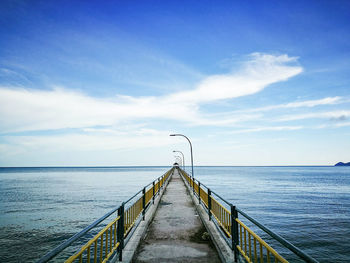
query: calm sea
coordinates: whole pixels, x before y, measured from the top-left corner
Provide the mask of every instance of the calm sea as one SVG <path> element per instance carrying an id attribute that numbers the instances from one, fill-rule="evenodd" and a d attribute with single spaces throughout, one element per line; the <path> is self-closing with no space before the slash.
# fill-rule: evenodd
<path id="1" fill-rule="evenodd" d="M 147 184 L 166 172 L 169 167 L 99 167 L 97 168 L 0 168 L 0 262 L 34 262 L 48 251 L 127 199 Z M 350 262 L 350 167 L 195 167 L 195 177 L 226 199 L 321 262 Z M 298 261 L 282 249 L 281 251 L 293 262 Z M 61 261 L 72 252 L 68 251 L 56 261 Z"/>

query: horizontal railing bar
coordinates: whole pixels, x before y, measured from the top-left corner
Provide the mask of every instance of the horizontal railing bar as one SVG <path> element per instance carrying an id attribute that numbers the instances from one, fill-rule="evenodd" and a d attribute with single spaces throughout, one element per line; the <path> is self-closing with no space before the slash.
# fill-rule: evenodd
<path id="1" fill-rule="evenodd" d="M 218 194 L 213 191 L 210 192 L 213 194 L 214 194 L 222 200 L 228 205 L 230 206 L 232 204 L 226 200 Z M 203 186 L 208 189 L 210 188 L 198 180 L 196 179 L 194 179 L 194 181 L 201 184 L 201 186 Z"/>
<path id="2" fill-rule="evenodd" d="M 249 220 L 268 234 L 279 242 L 284 246 L 289 249 L 293 252 L 298 256 L 307 262 L 316 263 L 318 263 L 318 261 L 296 247 L 288 241 L 282 237 L 277 234 L 276 234 L 245 213 L 239 209 L 237 208 L 236 207 L 237 212 L 238 212 Z M 213 191 L 211 191 L 211 194 L 213 194 L 219 198 L 227 204 L 227 205 L 232 206 L 232 204 Z M 200 183 L 200 185 L 205 187 L 208 189 L 210 188 L 200 182 L 200 181 L 194 178 L 190 177 L 194 182 Z M 198 196 L 196 192 L 194 194 Z M 189 176 L 188 172 L 187 175 Z"/>
<path id="3" fill-rule="evenodd" d="M 198 181 L 196 182 L 201 184 L 202 187 L 203 186 L 208 189 L 210 187 L 208 187 L 204 184 L 202 184 L 203 183 L 196 179 L 193 180 Z"/>
<path id="4" fill-rule="evenodd" d="M 307 262 L 315 263 L 319 263 L 319 262 L 307 254 L 296 247 L 288 241 L 279 235 L 273 232 L 269 229 L 248 215 L 242 211 L 240 209 L 236 208 L 237 212 L 241 214 L 242 215 L 261 229 L 279 242 L 284 246 L 292 251 L 301 258 L 305 260 Z"/>
<path id="5" fill-rule="evenodd" d="M 119 209 L 119 205 L 117 208 L 115 208 L 100 218 L 95 221 L 91 224 L 78 233 L 77 233 L 67 240 L 42 257 L 42 258 L 37 261 L 37 263 L 41 263 L 46 262 L 54 257 L 59 253 L 88 232 L 93 228 L 95 227 Z"/>
<path id="6" fill-rule="evenodd" d="M 147 188 L 148 186 L 153 184 L 153 182 L 155 182 L 160 179 L 167 174 L 167 172 L 165 173 L 161 176 L 159 177 L 155 180 L 145 186 L 144 188 Z M 142 191 L 142 190 L 141 189 L 141 191 Z"/>
<path id="7" fill-rule="evenodd" d="M 289 262 L 283 258 L 270 246 L 259 236 L 255 233 L 249 228 L 241 221 L 238 219 L 235 220 L 249 233 L 261 244 L 275 256 L 273 257 L 277 257 L 280 262 Z"/>
<path id="8" fill-rule="evenodd" d="M 227 201 L 219 195 L 213 191 L 210 192 L 218 197 L 228 205 L 231 206 L 231 203 Z"/>
<path id="9" fill-rule="evenodd" d="M 123 203 L 125 204 L 132 200 L 134 198 L 143 191 L 142 189 L 139 191 L 131 197 L 126 201 Z"/>
<path id="10" fill-rule="evenodd" d="M 156 181 L 153 181 L 151 182 L 145 186 L 143 187 L 146 188 L 151 185 L 154 184 L 152 183 Z M 142 190 L 141 189 L 141 191 L 142 191 Z"/>
<path id="11" fill-rule="evenodd" d="M 43 263 L 48 261 L 53 258 L 70 245 L 85 234 L 98 225 L 107 218 L 114 213 L 121 207 L 119 206 L 118 206 L 100 218 L 96 220 L 91 224 L 85 228 L 81 231 L 77 233 L 49 252 L 37 261 L 37 263 Z M 144 190 L 142 189 L 139 191 L 131 197 L 126 201 L 123 203 L 125 204 L 129 202 Z M 145 186 L 145 188 L 152 184 L 158 180 L 164 177 L 170 170 L 159 177 L 154 181 Z"/>
<path id="12" fill-rule="evenodd" d="M 119 215 L 116 219 L 111 222 L 106 226 L 96 235 L 85 244 L 77 254 L 71 256 L 67 261 L 69 262 L 73 262 L 78 257 L 86 251 L 84 250 L 86 250 L 106 232 L 107 232 L 109 228 L 119 220 L 120 220 L 120 216 Z M 118 241 L 117 245 L 118 247 L 120 243 Z"/>
<path id="13" fill-rule="evenodd" d="M 140 190 L 126 201 L 124 202 L 125 204 L 132 200 L 134 198 L 140 193 L 144 190 L 142 189 Z M 149 187 L 148 186 L 153 184 L 153 182 L 155 182 L 163 177 L 167 172 L 165 173 L 161 176 L 159 177 L 155 180 L 143 187 L 145 188 Z"/>

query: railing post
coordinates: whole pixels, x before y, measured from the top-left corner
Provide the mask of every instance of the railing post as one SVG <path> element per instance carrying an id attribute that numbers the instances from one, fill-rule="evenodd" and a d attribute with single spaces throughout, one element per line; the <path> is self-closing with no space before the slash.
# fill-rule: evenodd
<path id="1" fill-rule="evenodd" d="M 153 184 L 153 198 L 152 196 L 153 201 L 152 201 L 154 205 L 155 195 L 155 184 L 154 180 L 152 186 Z"/>
<path id="2" fill-rule="evenodd" d="M 142 215 L 143 219 L 141 220 L 145 220 L 145 192 L 146 194 L 145 186 L 142 191 L 143 196 L 142 197 L 142 206 L 143 210 L 142 211 Z"/>
<path id="3" fill-rule="evenodd" d="M 120 207 L 118 209 L 118 216 L 120 216 L 120 219 L 118 220 L 117 233 L 117 242 L 121 243 L 120 244 L 118 248 L 119 256 L 119 261 L 122 261 L 122 251 L 124 247 L 124 203 L 122 203 Z"/>
<path id="4" fill-rule="evenodd" d="M 211 191 L 208 187 L 208 210 L 209 220 L 211 220 Z"/>
<path id="5" fill-rule="evenodd" d="M 158 195 L 160 195 L 160 178 L 158 178 Z"/>
<path id="6" fill-rule="evenodd" d="M 236 208 L 236 207 L 231 204 L 230 203 L 231 209 L 231 232 L 232 246 L 232 250 L 234 250 L 235 262 L 237 262 L 238 258 L 238 251 L 237 246 L 239 241 L 238 240 L 238 222 L 235 220 L 238 218 L 238 214 Z"/>
<path id="7" fill-rule="evenodd" d="M 199 204 L 201 204 L 200 190 L 200 183 L 198 180 L 198 194 Z"/>
<path id="8" fill-rule="evenodd" d="M 194 187 L 195 181 L 194 183 L 194 178 L 192 175 L 192 182 L 193 194 L 195 197 L 195 191 Z"/>

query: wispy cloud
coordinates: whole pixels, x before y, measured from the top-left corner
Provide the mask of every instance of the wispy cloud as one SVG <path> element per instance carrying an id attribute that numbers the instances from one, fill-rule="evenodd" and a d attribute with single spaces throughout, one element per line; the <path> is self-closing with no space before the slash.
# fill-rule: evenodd
<path id="1" fill-rule="evenodd" d="M 322 118 L 325 119 L 342 121 L 343 120 L 347 120 L 350 116 L 350 111 L 344 110 L 336 110 L 338 111 L 319 112 L 313 113 L 299 114 L 289 115 L 283 116 L 277 119 L 277 121 L 290 121 L 308 119 Z"/>
<path id="2" fill-rule="evenodd" d="M 263 107 L 253 108 L 246 109 L 226 112 L 221 112 L 213 114 L 205 114 L 206 118 L 202 120 L 197 119 L 196 125 L 211 125 L 209 124 L 218 125 L 228 125 L 245 122 L 247 121 L 263 119 L 266 111 L 274 111 L 282 109 L 297 108 L 309 108 L 318 106 L 329 105 L 333 105 L 343 103 L 348 103 L 349 101 L 339 96 L 334 97 L 328 97 L 320 99 L 315 100 L 297 101 L 283 104 L 273 105 Z M 302 119 L 302 116 L 306 118 L 308 116 L 317 116 L 317 114 L 297 114 L 299 115 L 288 116 L 292 119 L 293 117 Z M 285 116 L 282 118 L 286 118 L 285 121 L 289 119 Z M 281 113 L 277 112 L 279 114 Z"/>
<path id="3" fill-rule="evenodd" d="M 99 126 L 109 126 L 125 120 L 141 119 L 146 118 L 156 118 L 179 119 L 178 114 L 185 110 L 187 118 L 193 115 L 188 109 L 183 107 L 174 109 L 175 105 L 167 105 L 160 100 L 153 97 L 144 97 L 140 98 L 126 97 L 121 97 L 104 99 L 94 98 L 81 93 L 70 91 L 66 89 L 56 88 L 50 91 L 0 88 L 0 109 L 1 131 L 8 131 L 41 130 L 72 128 L 79 128 Z"/>
<path id="4" fill-rule="evenodd" d="M 246 112 L 257 112 L 274 110 L 279 109 L 296 108 L 307 107 L 309 108 L 324 105 L 331 105 L 348 102 L 344 100 L 340 96 L 336 96 L 334 97 L 328 97 L 320 99 L 314 100 L 298 101 L 282 104 L 268 106 L 246 110 Z"/>
<path id="5" fill-rule="evenodd" d="M 346 127 L 350 126 L 350 122 L 343 122 L 342 123 L 338 123 L 337 122 L 336 127 Z"/>
<path id="6" fill-rule="evenodd" d="M 262 90 L 272 83 L 283 81 L 302 72 L 302 67 L 289 65 L 298 59 L 284 55 L 277 56 L 255 53 L 245 62 L 240 70 L 224 75 L 210 76 L 204 79 L 192 90 L 161 96 L 134 97 L 130 96 L 117 96 L 113 98 L 95 98 L 82 93 L 57 87 L 49 91 L 41 90 L 10 88 L 0 87 L 0 127 L 3 132 L 73 128 L 84 128 L 98 126 L 110 126 L 120 122 L 143 119 L 163 119 L 185 121 L 194 125 L 223 125 L 236 122 L 238 118 L 211 119 L 201 113 L 200 109 L 201 103 L 209 103 L 224 99 L 229 99 L 256 93 Z"/>
<path id="7" fill-rule="evenodd" d="M 303 128 L 303 126 L 273 126 L 271 127 L 257 127 L 245 129 L 240 129 L 230 132 L 231 134 L 246 133 L 260 132 L 269 131 L 286 131 L 299 130 Z"/>
<path id="8" fill-rule="evenodd" d="M 216 100 L 229 99 L 254 94 L 261 91 L 269 85 L 277 82 L 284 81 L 302 72 L 302 67 L 289 65 L 293 62 L 296 62 L 297 58 L 285 55 L 275 56 L 267 54 L 255 53 L 251 55 L 249 60 L 244 63 L 241 70 L 228 74 L 210 76 L 201 81 L 195 89 L 174 94 L 168 97 L 168 100 L 173 101 L 178 101 L 184 103 L 200 103 L 211 102 Z"/>
<path id="9" fill-rule="evenodd" d="M 5 67 L 1 67 L 0 70 L 0 83 L 4 83 L 12 85 L 20 86 L 31 85 L 33 84 L 31 80 L 22 73 L 13 70 Z"/>

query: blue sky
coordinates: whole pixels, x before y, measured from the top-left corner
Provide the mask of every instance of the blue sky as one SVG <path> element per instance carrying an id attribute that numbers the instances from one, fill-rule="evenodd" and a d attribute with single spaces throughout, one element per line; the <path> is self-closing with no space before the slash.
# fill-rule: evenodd
<path id="1" fill-rule="evenodd" d="M 168 165 L 174 161 L 173 149 L 183 151 L 188 165 L 190 161 L 188 143 L 181 137 L 169 137 L 169 133 L 182 133 L 191 138 L 194 149 L 194 160 L 196 165 L 329 165 L 339 161 L 350 161 L 350 5 L 349 1 L 183 1 L 28 1 L 0 1 L 0 166 L 113 165 Z"/>

